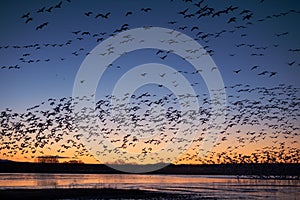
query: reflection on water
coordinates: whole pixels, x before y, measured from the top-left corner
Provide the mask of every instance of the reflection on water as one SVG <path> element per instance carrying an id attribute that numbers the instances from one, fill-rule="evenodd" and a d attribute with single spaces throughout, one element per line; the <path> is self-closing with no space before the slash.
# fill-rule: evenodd
<path id="1" fill-rule="evenodd" d="M 172 192 L 201 194 L 201 196 L 218 198 L 222 197 L 222 199 L 229 198 L 264 199 L 268 198 L 271 199 L 283 199 L 287 198 L 292 199 L 296 199 L 300 194 L 300 180 L 266 180 L 244 179 L 237 179 L 233 176 L 214 176 L 192 175 L 144 175 L 122 174 L 0 174 L 0 189 L 13 188 L 97 188 L 101 188 L 105 187 L 129 189 L 134 188 L 149 190 Z"/>

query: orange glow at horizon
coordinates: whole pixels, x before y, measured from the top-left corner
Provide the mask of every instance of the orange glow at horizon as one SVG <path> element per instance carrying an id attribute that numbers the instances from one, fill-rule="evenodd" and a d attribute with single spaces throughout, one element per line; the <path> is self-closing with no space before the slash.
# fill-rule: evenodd
<path id="1" fill-rule="evenodd" d="M 218 155 L 226 153 L 228 157 L 237 158 L 237 155 L 249 156 L 256 153 L 262 152 L 264 149 L 269 151 L 273 149 L 276 150 L 280 149 L 281 141 L 284 141 L 284 146 L 281 146 L 281 150 L 285 150 L 286 147 L 299 149 L 300 145 L 296 138 L 288 139 L 282 136 L 278 138 L 271 138 L 269 133 L 266 133 L 271 130 L 265 130 L 266 134 L 261 134 L 265 137 L 264 139 L 258 138 L 254 141 L 251 132 L 260 130 L 243 130 L 241 126 L 239 129 L 230 129 L 227 134 L 219 136 L 218 140 L 213 147 L 204 158 L 199 156 L 203 141 L 199 142 L 194 142 L 190 145 L 189 149 L 176 160 L 172 163 L 179 164 L 202 164 L 204 160 L 209 163 L 221 163 L 218 159 Z M 36 150 L 35 154 L 30 154 L 27 148 L 23 153 L 21 151 L 17 151 L 13 156 L 9 156 L 10 149 L 2 149 L 0 155 L 0 159 L 7 159 L 22 162 L 37 162 L 37 158 L 40 156 L 56 156 L 67 157 L 58 160 L 61 162 L 66 162 L 73 160 L 81 161 L 87 164 L 98 164 L 103 162 L 99 161 L 87 151 L 84 153 L 80 154 L 77 149 L 73 147 L 62 150 L 61 145 L 66 143 L 65 139 L 61 142 L 46 146 Z M 248 134 L 248 139 L 241 144 L 239 136 L 246 138 L 244 133 Z M 121 159 L 117 159 L 109 164 L 116 162 L 120 164 L 125 161 Z M 152 163 L 150 159 L 148 163 Z M 134 148 L 130 150 L 133 152 Z"/>

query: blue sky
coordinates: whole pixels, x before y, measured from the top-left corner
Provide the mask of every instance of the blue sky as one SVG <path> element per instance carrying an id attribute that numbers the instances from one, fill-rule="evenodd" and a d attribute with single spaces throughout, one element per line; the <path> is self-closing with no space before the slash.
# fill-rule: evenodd
<path id="1" fill-rule="evenodd" d="M 282 83 L 299 87 L 299 52 L 287 51 L 291 49 L 299 49 L 299 38 L 300 28 L 296 25 L 300 14 L 289 10 L 299 11 L 300 3 L 296 1 L 256 1 L 239 2 L 235 1 L 204 1 L 202 5 L 212 7 L 217 11 L 231 6 L 239 8 L 234 11 L 214 17 L 206 16 L 199 19 L 195 16 L 190 18 L 185 18 L 177 13 L 188 8 L 187 14 L 196 12 L 198 8 L 194 5 L 197 1 L 190 2 L 176 1 L 82 1 L 62 1 L 61 8 L 53 8 L 51 12 L 36 13 L 41 8 L 48 8 L 57 5 L 61 1 L 8 1 L 2 4 L 0 24 L 2 28 L 0 46 L 1 66 L 19 65 L 21 69 L 1 69 L 0 89 L 1 93 L 1 110 L 7 107 L 22 109 L 41 102 L 50 97 L 71 96 L 73 84 L 78 69 L 86 54 L 98 44 L 92 34 L 107 32 L 102 36 L 105 40 L 116 28 L 120 28 L 125 23 L 129 24 L 129 28 L 135 28 L 145 26 L 154 26 L 170 28 L 184 33 L 193 38 L 200 31 L 214 34 L 223 30 L 227 31 L 217 38 L 210 36 L 208 43 L 200 39 L 198 41 L 202 46 L 206 46 L 214 51 L 212 57 L 221 72 L 225 85 L 233 85 L 237 83 L 248 84 L 252 86 L 272 86 Z M 140 63 L 150 60 L 161 61 L 152 53 L 150 58 L 146 51 L 140 55 Z M 22 63 L 19 59 L 26 53 L 31 54 L 25 59 L 40 60 L 40 62 L 30 63 Z M 239 15 L 244 9 L 250 10 L 253 16 L 250 20 L 241 20 L 245 14 Z M 41 46 L 40 51 L 33 48 L 25 48 L 13 49 L 14 45 L 22 46 L 35 44 Z M 45 43 L 56 44 L 63 44 L 72 39 L 71 45 L 65 45 L 61 47 L 43 47 Z M 264 71 L 273 71 L 278 73 L 274 77 L 262 76 L 257 76 L 257 74 Z M 107 19 L 95 18 L 96 14 L 112 12 Z M 20 18 L 29 11 L 33 20 L 25 24 L 26 18 Z M 49 21 L 49 25 L 41 30 L 35 31 L 36 26 Z M 115 70 L 106 76 L 117 77 L 119 72 Z M 237 22 L 228 24 L 227 21 L 233 17 L 237 17 Z M 277 18 L 273 16 L 287 11 L 289 13 Z M 251 47 L 243 46 L 235 47 L 242 43 L 255 45 Z M 146 13 L 140 10 L 148 7 L 153 9 Z M 263 53 L 265 56 L 249 56 L 254 53 Z M 90 36 L 81 36 L 84 31 L 91 32 Z M 256 70 L 249 70 L 255 65 L 262 66 Z M 258 50 L 254 47 L 267 47 L 267 50 Z M 83 14 L 89 11 L 94 12 L 88 17 Z M 198 30 L 190 31 L 194 26 L 200 27 Z M 183 31 L 178 28 L 178 27 L 189 26 Z M 72 55 L 75 50 L 79 52 L 79 56 Z M 71 32 L 81 30 L 77 36 Z M 276 34 L 285 33 L 289 34 L 277 37 Z M 240 73 L 236 74 L 232 71 L 242 69 Z M 168 61 L 171 65 L 177 63 L 169 59 Z M 293 67 L 286 64 L 295 61 Z M 126 17 L 125 13 L 130 12 L 134 13 Z M 246 28 L 238 29 L 237 26 L 245 26 Z M 168 24 L 172 21 L 176 21 L 176 24 Z M 259 19 L 267 19 L 260 23 Z M 85 39 L 77 40 L 78 36 Z M 125 59 L 123 62 L 132 62 Z M 235 30 L 231 34 L 229 30 Z M 241 37 L 242 33 L 247 36 Z M 50 62 L 45 62 L 48 58 Z M 7 49 L 3 48 L 8 45 Z"/>

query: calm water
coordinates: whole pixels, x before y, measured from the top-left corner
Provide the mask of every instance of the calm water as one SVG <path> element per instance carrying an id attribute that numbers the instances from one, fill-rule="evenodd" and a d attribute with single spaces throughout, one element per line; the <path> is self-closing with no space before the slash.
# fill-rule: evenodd
<path id="1" fill-rule="evenodd" d="M 127 189 L 134 188 L 149 190 L 170 192 L 183 193 L 190 193 L 207 197 L 213 197 L 219 199 L 300 199 L 300 180 L 268 180 L 238 179 L 234 176 L 214 176 L 192 175 L 135 175 L 129 174 L 125 175 L 119 174 L 38 174 L 0 174 L 0 189 L 13 188 L 80 188 L 99 188 L 106 187 Z"/>

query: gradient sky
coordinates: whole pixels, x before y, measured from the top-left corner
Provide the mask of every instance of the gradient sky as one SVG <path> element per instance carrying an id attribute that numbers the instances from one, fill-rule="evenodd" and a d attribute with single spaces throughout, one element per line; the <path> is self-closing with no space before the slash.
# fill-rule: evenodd
<path id="1" fill-rule="evenodd" d="M 259 133 L 262 129 L 269 134 L 277 131 L 281 139 L 278 143 L 268 137 L 264 139 L 259 138 L 257 142 L 246 143 L 247 148 L 238 148 L 236 152 L 245 153 L 251 153 L 258 149 L 275 146 L 280 142 L 285 142 L 299 150 L 299 139 L 300 113 L 299 109 L 300 95 L 300 83 L 299 79 L 300 71 L 300 28 L 298 24 L 300 17 L 300 2 L 291 0 L 286 1 L 256 0 L 243 2 L 232 0 L 224 1 L 216 0 L 212 1 L 204 0 L 201 4 L 201 8 L 206 6 L 214 9 L 211 15 L 199 17 L 196 13 L 200 8 L 195 5 L 200 1 L 164 0 L 147 1 L 143 0 L 95 1 L 64 0 L 60 1 L 14 0 L 1 2 L 0 23 L 1 30 L 0 55 L 0 90 L 1 98 L 0 111 L 10 108 L 13 112 L 22 113 L 28 108 L 40 104 L 50 98 L 71 97 L 76 76 L 81 64 L 88 53 L 100 43 L 99 38 L 107 39 L 116 29 L 120 29 L 124 24 L 128 24 L 128 29 L 150 26 L 172 29 L 183 33 L 196 40 L 208 51 L 213 50 L 211 56 L 219 70 L 225 86 L 229 116 L 233 116 L 238 109 L 231 108 L 232 102 L 243 100 L 255 101 L 265 95 L 267 101 L 274 96 L 261 93 L 263 90 L 273 88 L 275 98 L 283 102 L 286 98 L 289 103 L 296 102 L 296 108 L 288 117 L 283 110 L 277 112 L 270 107 L 269 112 L 270 116 L 285 117 L 294 128 L 290 134 L 293 138 L 284 138 L 284 130 L 275 129 L 270 130 L 262 123 L 256 126 L 249 126 L 239 122 L 233 127 L 227 130 L 228 134 L 222 143 L 215 148 L 216 152 L 228 151 L 228 147 L 238 143 L 236 137 L 247 137 L 249 132 Z M 193 75 L 193 68 L 177 55 L 169 54 L 165 60 L 159 58 L 167 53 L 156 55 L 157 50 L 146 49 L 133 52 L 115 61 L 100 80 L 97 90 L 96 99 L 101 99 L 112 92 L 113 87 L 123 74 L 138 65 L 153 62 L 161 63 L 172 67 L 176 70 L 188 72 L 182 74 L 193 85 L 193 89 L 200 95 L 207 93 L 207 89 L 201 76 Z M 160 88 L 156 85 L 140 87 L 136 92 L 137 95 L 147 92 L 161 96 L 171 92 L 166 88 Z M 214 16 L 213 14 L 230 7 L 238 7 L 233 11 Z M 248 88 L 254 89 L 261 88 L 250 94 L 238 90 Z M 100 13 L 105 14 L 110 12 L 108 19 L 94 17 Z M 48 21 L 46 26 L 39 30 L 35 28 Z M 187 9 L 185 14 L 190 16 L 185 16 L 178 13 Z M 147 13 L 141 8 L 152 8 Z M 269 123 L 278 124 L 277 118 Z M 21 18 L 25 13 L 29 13 L 28 17 Z M 293 90 L 293 99 L 288 95 Z M 61 8 L 54 8 L 61 2 Z M 251 15 L 249 19 L 244 19 L 246 15 Z M 209 34 L 204 40 L 200 37 Z M 87 12 L 92 12 L 89 16 L 85 16 Z M 227 23 L 233 18 L 235 22 Z M 16 65 L 18 69 L 9 68 Z M 231 88 L 238 83 L 242 85 Z M 262 106 L 267 104 L 263 99 Z M 264 71 L 265 75 L 257 75 Z M 52 7 L 51 12 L 45 11 Z M 90 35 L 82 34 L 89 31 Z M 101 58 L 98 63 L 101 67 Z M 199 104 L 203 103 L 200 97 Z M 194 146 L 199 149 L 196 142 Z M 30 18 L 29 23 L 24 23 Z M 7 151 L 4 147 L 1 151 Z M 125 17 L 128 12 L 132 13 Z M 44 11 L 38 13 L 40 9 Z"/>

